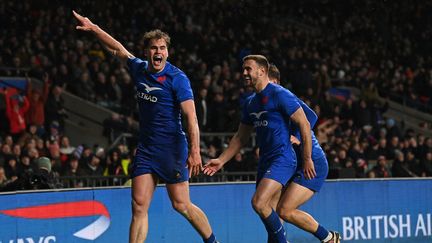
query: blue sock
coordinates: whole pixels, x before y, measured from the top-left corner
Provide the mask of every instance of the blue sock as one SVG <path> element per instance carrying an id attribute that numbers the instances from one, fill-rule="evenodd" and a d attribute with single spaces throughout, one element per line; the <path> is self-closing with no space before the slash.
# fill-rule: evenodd
<path id="1" fill-rule="evenodd" d="M 274 242 L 282 243 L 286 243 L 286 233 L 284 228 L 280 221 L 278 215 L 273 209 L 272 212 L 267 218 L 263 219 L 262 219 L 266 226 L 266 229 L 271 238 L 272 238 L 276 241 Z"/>
<path id="2" fill-rule="evenodd" d="M 215 243 L 216 241 L 216 239 L 213 233 L 208 237 L 210 238 L 204 239 L 203 238 L 203 242 L 206 243 Z"/>
<path id="3" fill-rule="evenodd" d="M 263 218 L 260 217 L 260 218 L 264 225 L 266 229 L 268 237 L 267 242 L 268 243 L 274 243 L 275 241 L 271 234 L 268 233 L 270 232 L 266 223 Z"/>
<path id="4" fill-rule="evenodd" d="M 267 243 L 273 243 L 274 241 L 274 240 L 269 233 L 268 236 Z"/>
<path id="5" fill-rule="evenodd" d="M 316 237 L 321 241 L 322 241 L 328 236 L 329 232 L 328 230 L 323 227 L 324 226 L 319 225 L 317 230 L 314 234 L 315 238 Z"/>

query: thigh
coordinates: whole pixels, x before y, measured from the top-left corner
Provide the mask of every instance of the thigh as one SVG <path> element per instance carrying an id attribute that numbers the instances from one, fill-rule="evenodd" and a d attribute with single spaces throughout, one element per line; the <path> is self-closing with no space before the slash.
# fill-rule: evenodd
<path id="1" fill-rule="evenodd" d="M 254 201 L 267 202 L 271 203 L 270 202 L 274 196 L 278 194 L 281 191 L 282 187 L 281 183 L 272 179 L 267 178 L 263 178 L 259 183 L 255 192 L 253 198 Z"/>
<path id="2" fill-rule="evenodd" d="M 292 182 L 285 188 L 287 189 L 283 192 L 279 202 L 278 207 L 281 207 L 285 209 L 295 209 L 297 208 L 306 202 L 314 195 L 314 191 L 310 190 L 310 189 L 298 184 L 294 182 Z"/>
<path id="3" fill-rule="evenodd" d="M 150 204 L 157 182 L 157 178 L 155 175 L 149 174 L 145 174 L 134 177 L 132 180 L 132 197 L 135 203 L 139 204 L 137 205 L 148 207 Z"/>
<path id="4" fill-rule="evenodd" d="M 279 202 L 283 193 L 286 191 L 287 187 L 288 186 L 284 186 L 281 190 L 277 191 L 273 196 L 273 198 L 272 198 L 270 203 L 273 209 L 276 210 Z"/>
<path id="5" fill-rule="evenodd" d="M 183 182 L 171 184 L 166 184 L 166 188 L 171 201 L 171 202 L 176 203 L 190 203 L 189 181 L 185 181 Z"/>

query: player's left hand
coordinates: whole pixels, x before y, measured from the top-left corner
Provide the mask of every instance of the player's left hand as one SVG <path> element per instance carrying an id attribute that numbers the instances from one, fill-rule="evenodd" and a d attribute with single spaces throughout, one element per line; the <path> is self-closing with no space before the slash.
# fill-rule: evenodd
<path id="1" fill-rule="evenodd" d="M 305 159 L 303 165 L 303 169 L 304 175 L 306 179 L 312 179 L 316 177 L 316 173 L 312 159 Z"/>
<path id="2" fill-rule="evenodd" d="M 187 165 L 188 170 L 189 168 L 189 177 L 198 175 L 202 170 L 202 164 L 201 157 L 199 152 L 195 153 L 191 152 L 189 155 Z"/>

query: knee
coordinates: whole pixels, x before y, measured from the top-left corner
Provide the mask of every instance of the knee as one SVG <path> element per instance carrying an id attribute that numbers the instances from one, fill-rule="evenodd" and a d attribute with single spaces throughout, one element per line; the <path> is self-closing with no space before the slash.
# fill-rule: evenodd
<path id="1" fill-rule="evenodd" d="M 179 213 L 186 217 L 188 217 L 188 211 L 189 207 L 187 203 L 181 202 L 179 202 L 173 201 L 172 204 L 173 209 L 177 211 Z"/>
<path id="2" fill-rule="evenodd" d="M 148 203 L 138 200 L 133 199 L 132 202 L 132 209 L 133 215 L 143 215 L 147 214 L 148 210 Z"/>
<path id="3" fill-rule="evenodd" d="M 292 223 L 294 219 L 294 213 L 295 209 L 292 209 L 278 205 L 276 211 L 280 218 L 281 218 L 285 221 Z"/>
<path id="4" fill-rule="evenodd" d="M 267 203 L 263 200 L 256 196 L 255 195 L 252 199 L 251 203 L 254 210 L 260 215 L 264 214 L 265 208 L 266 210 Z"/>

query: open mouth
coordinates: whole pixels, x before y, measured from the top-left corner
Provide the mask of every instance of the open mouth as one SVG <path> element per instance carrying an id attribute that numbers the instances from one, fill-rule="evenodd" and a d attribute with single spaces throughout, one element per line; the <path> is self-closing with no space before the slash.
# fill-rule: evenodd
<path id="1" fill-rule="evenodd" d="M 153 57 L 153 61 L 155 65 L 159 65 L 161 64 L 163 59 L 161 55 L 156 55 Z"/>

